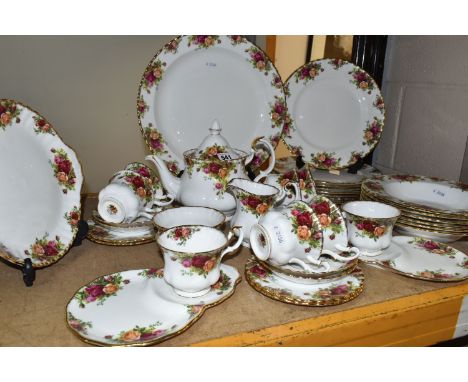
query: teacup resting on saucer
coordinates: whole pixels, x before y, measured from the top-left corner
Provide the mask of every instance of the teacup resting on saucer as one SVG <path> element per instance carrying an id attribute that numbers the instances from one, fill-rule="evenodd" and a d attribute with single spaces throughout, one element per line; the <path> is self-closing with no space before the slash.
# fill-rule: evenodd
<path id="1" fill-rule="evenodd" d="M 212 285 L 220 279 L 220 262 L 225 255 L 235 250 L 241 245 L 243 238 L 242 230 L 234 226 L 227 236 L 222 231 L 209 227 L 192 225 L 175 227 L 161 233 L 156 240 L 164 255 L 164 280 L 173 287 L 175 292 L 184 297 L 199 297 L 209 292 Z M 233 230 L 238 236 L 234 244 L 230 246 L 230 242 L 235 236 Z"/>
<path id="2" fill-rule="evenodd" d="M 383 250 L 389 247 L 391 242 L 393 227 L 400 215 L 400 210 L 392 206 L 377 202 L 365 201 L 354 201 L 346 203 L 342 206 L 343 214 L 346 220 L 349 242 L 354 246 L 359 248 L 363 256 L 376 256 L 381 254 Z"/>

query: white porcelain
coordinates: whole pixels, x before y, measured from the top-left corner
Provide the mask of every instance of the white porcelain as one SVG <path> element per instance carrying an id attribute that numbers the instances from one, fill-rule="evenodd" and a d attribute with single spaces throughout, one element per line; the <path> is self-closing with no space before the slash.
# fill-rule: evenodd
<path id="1" fill-rule="evenodd" d="M 321 195 L 319 196 L 315 196 L 310 202 L 310 206 L 317 216 L 317 217 L 323 237 L 323 245 L 322 254 L 327 254 L 340 261 L 349 261 L 358 257 L 361 251 L 357 248 L 348 246 L 348 234 L 345 220 L 339 208 L 329 199 Z M 349 254 L 343 257 L 344 253 L 348 253 Z"/>
<path id="2" fill-rule="evenodd" d="M 230 227 L 239 226 L 243 232 L 244 239 L 242 245 L 249 248 L 249 240 L 250 230 L 253 224 L 257 223 L 259 219 L 267 213 L 278 201 L 283 199 L 284 192 L 275 187 L 260 183 L 255 182 L 245 179 L 236 178 L 231 180 L 227 187 L 227 191 L 235 197 L 236 205 L 236 210 L 230 221 Z"/>
<path id="3" fill-rule="evenodd" d="M 379 141 L 383 130 L 385 110 L 382 96 L 376 83 L 365 71 L 349 62 L 339 59 L 322 59 L 307 63 L 295 71 L 288 79 L 285 85 L 289 91 L 287 97 L 288 109 L 292 118 L 292 128 L 285 131 L 284 140 L 293 154 L 302 156 L 304 162 L 309 163 L 316 168 L 327 169 L 338 169 L 348 167 L 371 151 Z"/>
<path id="4" fill-rule="evenodd" d="M 108 225 L 102 223 L 94 218 L 92 218 L 87 221 L 89 229 L 87 235 L 88 239 L 96 243 L 111 246 L 134 246 L 154 242 L 156 238 L 154 227 L 143 227 L 141 226 L 133 228 L 121 228 L 111 227 Z"/>
<path id="5" fill-rule="evenodd" d="M 161 187 L 156 186 L 151 179 L 141 175 L 137 172 L 128 170 L 123 170 L 115 174 L 111 179 L 110 183 L 99 192 L 98 211 L 101 217 L 106 221 L 113 223 L 129 223 L 140 217 L 144 217 L 151 220 L 155 212 L 159 211 L 161 206 L 166 206 L 172 203 L 173 198 L 164 194 Z"/>
<path id="6" fill-rule="evenodd" d="M 242 231 L 235 227 L 226 236 L 223 232 L 211 227 L 193 225 L 176 227 L 163 232 L 158 236 L 157 241 L 164 255 L 164 280 L 173 287 L 176 293 L 184 297 L 199 297 L 209 292 L 212 285 L 216 283 L 220 276 L 220 262 L 225 255 L 240 247 L 243 237 Z M 238 238 L 233 245 L 229 245 L 235 230 Z"/>
<path id="7" fill-rule="evenodd" d="M 410 226 L 404 226 L 397 224 L 394 228 L 395 231 L 402 234 L 402 235 L 424 237 L 422 238 L 430 239 L 444 243 L 448 243 L 453 242 L 459 240 L 468 235 L 468 234 L 450 234 L 427 231 L 423 229 L 408 227 Z"/>
<path id="8" fill-rule="evenodd" d="M 220 134 L 221 129 L 216 120 L 210 129 L 210 133 L 198 148 L 184 152 L 185 169 L 181 178 L 174 176 L 167 167 L 163 159 L 155 155 L 149 155 L 145 158 L 154 162 L 158 170 L 164 187 L 173 198 L 185 206 L 202 206 L 214 208 L 228 215 L 233 214 L 236 204 L 234 198 L 229 194 L 225 192 L 228 182 L 234 178 L 240 178 L 249 179 L 245 167 L 251 162 L 255 155 L 254 147 L 265 147 L 271 159 L 268 168 L 260 173 L 255 179 L 256 181 L 272 171 L 275 161 L 274 149 L 266 139 L 256 139 L 252 144 L 252 148 L 249 153 L 231 148 L 225 139 Z"/>
<path id="9" fill-rule="evenodd" d="M 468 278 L 468 256 L 462 252 L 446 244 L 423 238 L 407 236 L 397 236 L 391 240 L 402 249 L 401 255 L 388 260 L 381 260 L 377 263 L 410 277 L 431 281 L 437 281 L 441 282 L 452 281 L 460 281 Z"/>
<path id="10" fill-rule="evenodd" d="M 222 263 L 219 279 L 203 297 L 195 298 L 185 298 L 176 294 L 171 286 L 166 283 L 163 277 L 163 269 L 152 268 L 126 271 L 100 277 L 79 289 L 74 295 L 67 306 L 67 323 L 69 328 L 84 341 L 93 345 L 108 346 L 147 346 L 162 342 L 183 332 L 202 316 L 205 310 L 222 302 L 234 293 L 234 288 L 240 280 L 240 275 L 236 269 Z"/>
<path id="11" fill-rule="evenodd" d="M 387 248 L 390 244 L 394 225 L 400 215 L 400 210 L 392 206 L 381 203 L 368 201 L 355 201 L 346 203 L 342 206 L 343 214 L 346 220 L 349 242 L 354 246 L 360 249 L 365 256 L 379 255 L 383 249 Z"/>
<path id="12" fill-rule="evenodd" d="M 242 36 L 180 36 L 166 44 L 151 60 L 144 72 L 140 84 L 137 105 L 137 112 L 139 124 L 151 153 L 162 158 L 170 170 L 175 174 L 179 173 L 184 167 L 183 153 L 198 143 L 214 119 L 218 119 L 233 147 L 246 151 L 250 150 L 250 143 L 255 137 L 264 136 L 275 148 L 280 139 L 286 114 L 285 97 L 281 79 L 276 69 L 265 53 Z M 253 166 L 259 166 L 267 157 L 257 157 L 254 161 Z"/>
<path id="13" fill-rule="evenodd" d="M 153 218 L 153 222 L 155 226 L 160 232 L 175 227 L 185 225 L 201 225 L 216 228 L 220 228 L 226 219 L 225 215 L 219 211 L 208 207 L 175 207 L 177 208 L 172 208 L 156 213 Z"/>
<path id="14" fill-rule="evenodd" d="M 294 201 L 297 201 L 301 199 L 301 194 L 299 186 L 296 182 L 289 179 L 285 178 L 280 174 L 269 174 L 263 179 L 263 184 L 275 187 L 280 190 L 281 198 L 278 198 L 274 206 L 280 208 Z"/>
<path id="15" fill-rule="evenodd" d="M 425 212 L 449 216 L 454 215 L 466 218 L 468 215 L 468 197 L 467 186 L 460 183 L 447 181 L 442 179 L 413 175 L 407 175 L 395 174 L 393 175 L 386 175 L 376 176 L 363 182 L 363 191 L 375 197 L 397 203 Z"/>
<path id="16" fill-rule="evenodd" d="M 245 273 L 247 281 L 254 289 L 266 296 L 279 301 L 296 305 L 313 306 L 328 306 L 341 304 L 350 301 L 359 295 L 364 290 L 364 274 L 360 268 L 356 267 L 351 274 L 326 282 L 304 284 L 278 277 L 265 268 L 252 258 L 247 262 Z"/>
<path id="17" fill-rule="evenodd" d="M 134 221 L 130 223 L 113 223 L 107 222 L 103 219 L 101 217 L 97 211 L 93 211 L 90 221 L 91 220 L 94 222 L 96 226 L 103 229 L 107 232 L 114 237 L 119 238 L 134 238 L 152 236 L 154 237 L 155 231 L 153 223 L 145 218 L 139 218 Z"/>
<path id="18" fill-rule="evenodd" d="M 75 152 L 62 141 L 58 133 L 46 119 L 33 110 L 17 101 L 6 99 L 0 99 L 0 173 L 2 177 L 0 183 L 0 256 L 7 261 L 22 266 L 26 258 L 30 258 L 33 266 L 37 268 L 44 267 L 57 261 L 66 254 L 75 239 L 81 214 L 80 194 L 83 181 L 81 166 Z"/>
<path id="19" fill-rule="evenodd" d="M 252 225 L 249 237 L 250 241 L 250 245 L 256 257 L 261 260 L 271 262 L 278 265 L 283 265 L 289 263 L 296 263 L 312 273 L 314 269 L 308 266 L 305 262 L 309 262 L 315 265 L 319 265 L 323 263 L 318 260 L 321 254 L 323 246 L 323 237 L 317 217 L 311 208 L 304 202 L 297 201 L 290 204 L 280 210 L 273 210 L 264 215 L 257 224 Z M 317 272 L 322 271 L 317 268 Z"/>

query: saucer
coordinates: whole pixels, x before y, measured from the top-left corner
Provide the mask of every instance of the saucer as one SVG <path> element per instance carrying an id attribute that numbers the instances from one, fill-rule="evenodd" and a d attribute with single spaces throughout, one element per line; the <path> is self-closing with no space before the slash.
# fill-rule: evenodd
<path id="1" fill-rule="evenodd" d="M 404 253 L 404 248 L 396 242 L 394 241 L 395 237 L 393 237 L 389 247 L 381 251 L 380 255 L 371 256 L 367 256 L 361 253 L 359 257 L 359 261 L 366 263 L 376 263 L 380 261 L 389 261 L 396 258 Z"/>
<path id="2" fill-rule="evenodd" d="M 149 243 L 155 241 L 155 234 L 153 229 L 151 233 L 147 233 L 143 235 L 136 233 L 131 233 L 128 235 L 124 235 L 120 232 L 115 232 L 110 228 L 106 226 L 100 224 L 91 219 L 87 221 L 89 228 L 87 236 L 88 239 L 98 244 L 113 246 L 130 246 Z"/>
<path id="3" fill-rule="evenodd" d="M 350 274 L 329 282 L 310 285 L 295 283 L 273 275 L 271 271 L 262 266 L 255 258 L 250 258 L 246 265 L 245 272 L 247 281 L 255 290 L 266 296 L 279 301 L 296 305 L 315 306 L 329 306 L 342 304 L 355 298 L 364 290 L 364 275 L 361 269 L 357 267 Z"/>
<path id="4" fill-rule="evenodd" d="M 272 274 L 279 277 L 292 282 L 302 284 L 315 284 L 319 283 L 330 282 L 331 280 L 341 278 L 348 274 L 352 273 L 358 262 L 358 259 L 351 260 L 347 262 L 340 262 L 331 258 L 323 256 L 322 261 L 327 262 L 330 267 L 328 271 L 310 273 L 306 271 L 298 265 L 294 264 L 277 265 L 266 261 L 256 260 L 261 266 L 267 270 L 271 271 Z M 315 270 L 320 270 L 320 267 L 312 264 L 307 264 Z"/>
<path id="5" fill-rule="evenodd" d="M 460 251 L 443 243 L 420 237 L 402 236 L 393 237 L 391 242 L 398 245 L 402 250 L 401 255 L 389 260 L 379 260 L 376 265 L 381 265 L 398 273 L 406 276 L 423 280 L 442 282 L 461 281 L 468 278 L 468 256 Z"/>
<path id="6" fill-rule="evenodd" d="M 163 270 L 154 268 L 126 271 L 100 277 L 79 289 L 68 303 L 66 311 L 68 326 L 79 338 L 90 344 L 104 346 L 146 346 L 159 343 L 182 333 L 201 317 L 206 309 L 221 303 L 233 294 L 236 286 L 240 281 L 240 276 L 237 270 L 231 266 L 221 264 L 221 274 L 220 281 L 212 286 L 210 292 L 198 298 L 185 298 L 176 294 L 171 286 L 164 281 Z"/>

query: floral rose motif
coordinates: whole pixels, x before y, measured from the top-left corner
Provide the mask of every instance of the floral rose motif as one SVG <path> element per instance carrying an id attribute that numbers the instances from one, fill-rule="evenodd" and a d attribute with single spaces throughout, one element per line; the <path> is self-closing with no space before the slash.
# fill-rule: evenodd
<path id="1" fill-rule="evenodd" d="M 345 61 L 341 59 L 336 58 L 328 61 L 329 64 L 332 65 L 334 70 L 337 70 L 347 63 Z"/>
<path id="2" fill-rule="evenodd" d="M 304 226 L 299 226 L 297 229 L 297 235 L 299 239 L 304 241 L 308 240 L 311 236 L 312 235 L 311 231 L 307 226 L 303 225 Z"/>
<path id="3" fill-rule="evenodd" d="M 382 96 L 378 94 L 377 93 L 375 101 L 373 102 L 373 106 L 377 108 L 383 115 L 384 111 L 384 101 Z"/>
<path id="4" fill-rule="evenodd" d="M 290 208 L 290 214 L 289 218 L 292 224 L 293 231 L 297 236 L 301 244 L 306 245 L 305 252 L 310 252 L 312 248 L 320 247 L 322 235 L 317 222 L 312 219 L 313 210 L 305 204 L 299 203 L 293 203 Z"/>
<path id="5" fill-rule="evenodd" d="M 172 230 L 168 233 L 168 237 L 176 241 L 177 245 L 181 245 L 182 246 L 186 244 L 186 241 L 192 237 L 193 233 L 200 231 L 200 228 L 186 227 L 177 227 L 176 229 Z"/>
<path id="6" fill-rule="evenodd" d="M 219 36 L 215 35 L 196 35 L 192 36 L 189 36 L 188 41 L 189 48 L 192 44 L 197 46 L 196 50 L 197 49 L 205 48 L 206 49 L 218 43 L 221 43 Z"/>
<path id="7" fill-rule="evenodd" d="M 70 312 L 68 312 L 67 316 L 67 320 L 70 326 L 78 332 L 85 334 L 87 334 L 87 329 L 92 327 L 92 323 L 88 321 L 88 322 L 83 321 L 77 318 Z"/>
<path id="8" fill-rule="evenodd" d="M 35 122 L 36 129 L 35 127 L 34 130 L 37 134 L 43 133 L 47 133 L 52 135 L 56 135 L 55 131 L 54 131 L 49 123 L 43 118 L 39 116 L 33 116 L 33 119 Z"/>
<path id="9" fill-rule="evenodd" d="M 364 132 L 364 142 L 361 144 L 366 145 L 371 146 L 377 142 L 380 138 L 382 131 L 383 125 L 383 121 L 379 119 L 375 116 L 373 122 L 367 122 L 367 127 Z"/>
<path id="10" fill-rule="evenodd" d="M 165 45 L 163 48 L 164 53 L 173 53 L 173 54 L 177 53 L 178 48 L 180 41 L 179 37 L 178 39 L 175 39 L 166 44 Z"/>
<path id="11" fill-rule="evenodd" d="M 408 242 L 417 246 L 429 252 L 437 254 L 442 255 L 454 256 L 456 254 L 456 250 L 448 245 L 443 243 L 436 242 L 432 240 L 428 240 L 423 238 L 414 238 Z"/>
<path id="12" fill-rule="evenodd" d="M 250 271 L 255 275 L 260 278 L 264 278 L 268 276 L 268 272 L 265 269 L 258 265 L 254 265 L 254 266 L 250 268 Z"/>
<path id="13" fill-rule="evenodd" d="M 314 80 L 320 73 L 324 71 L 320 62 L 312 62 L 303 66 L 300 70 L 296 71 L 294 75 L 297 84 L 300 80 L 301 81 L 305 84 L 309 82 L 310 80 Z"/>
<path id="14" fill-rule="evenodd" d="M 355 234 L 361 237 L 369 237 L 375 241 L 382 236 L 387 232 L 387 226 L 383 225 L 369 219 L 357 219 L 353 218 L 352 221 L 356 227 L 360 231 Z"/>
<path id="15" fill-rule="evenodd" d="M 230 36 L 231 44 L 233 45 L 237 45 L 243 43 L 247 41 L 246 38 L 240 35 L 232 35 Z"/>
<path id="16" fill-rule="evenodd" d="M 86 303 L 87 304 L 98 300 L 98 305 L 102 305 L 106 299 L 116 295 L 117 292 L 122 289 L 124 285 L 125 285 L 131 282 L 127 279 L 124 279 L 120 273 L 116 273 L 116 274 L 108 276 L 103 276 L 94 281 L 94 282 L 83 288 L 76 294 L 74 298 L 78 301 L 80 308 L 85 308 Z"/>
<path id="17" fill-rule="evenodd" d="M 75 206 L 70 212 L 66 213 L 65 214 L 65 218 L 70 226 L 72 226 L 73 229 L 77 229 L 77 227 L 80 217 L 80 210 Z"/>
<path id="18" fill-rule="evenodd" d="M 17 104 L 13 101 L 8 100 L 0 101 L 0 128 L 4 130 L 7 126 L 11 124 L 14 119 L 17 123 L 20 122 L 19 116 L 21 109 L 17 107 Z"/>
<path id="19" fill-rule="evenodd" d="M 65 150 L 52 148 L 50 151 L 54 154 L 54 159 L 51 163 L 55 176 L 58 181 L 60 185 L 64 187 L 62 190 L 65 194 L 70 190 L 75 190 L 76 176 L 72 163 L 69 158 Z"/>
<path id="20" fill-rule="evenodd" d="M 354 84 L 359 89 L 363 89 L 361 90 L 367 91 L 368 94 L 371 94 L 371 91 L 374 90 L 375 86 L 373 79 L 364 71 L 361 69 L 356 67 L 351 71 L 347 74 L 351 74 L 352 78 L 351 77 L 350 82 Z"/>
<path id="21" fill-rule="evenodd" d="M 326 152 L 320 152 L 315 154 L 312 158 L 313 163 L 316 168 L 329 169 L 335 168 L 340 166 L 341 158 L 335 158 L 335 154 L 334 152 L 330 153 Z"/>
<path id="22" fill-rule="evenodd" d="M 322 214 L 318 216 L 318 218 L 319 222 L 322 227 L 328 227 L 331 223 L 331 218 L 326 214 Z"/>
<path id="23" fill-rule="evenodd" d="M 396 174 L 392 175 L 389 175 L 389 178 L 392 179 L 397 180 L 401 182 L 410 182 L 418 181 L 422 179 L 422 177 L 414 175 L 409 175 Z"/>
<path id="24" fill-rule="evenodd" d="M 258 48 L 254 46 L 253 46 L 248 49 L 245 50 L 245 52 L 249 53 L 250 58 L 249 62 L 251 62 L 252 66 L 267 75 L 272 68 L 271 62 L 270 61 L 263 51 Z"/>
<path id="25" fill-rule="evenodd" d="M 53 258 L 59 255 L 65 248 L 63 243 L 57 235 L 54 240 L 48 239 L 48 232 L 40 239 L 38 237 L 35 241 L 35 243 L 30 246 L 30 250 L 25 250 L 25 254 L 32 257 L 33 259 L 44 260 L 48 258 Z"/>
<path id="26" fill-rule="evenodd" d="M 122 340 L 126 342 L 132 342 L 140 339 L 141 335 L 140 331 L 130 330 L 126 332 L 120 337 L 121 339 Z"/>
<path id="27" fill-rule="evenodd" d="M 155 278 L 162 278 L 164 274 L 164 270 L 163 268 L 157 269 L 159 268 L 150 268 L 148 269 L 142 270 L 142 271 L 138 273 L 138 275 L 148 279 Z"/>
<path id="28" fill-rule="evenodd" d="M 145 72 L 143 76 L 143 86 L 147 91 L 148 93 L 153 86 L 157 86 L 161 80 L 166 66 L 166 62 L 164 62 L 158 59 L 147 67 Z"/>
<path id="29" fill-rule="evenodd" d="M 343 285 L 339 285 L 331 289 L 330 291 L 332 295 L 340 295 L 347 294 L 349 290 L 349 288 L 347 284 L 341 284 Z"/>
<path id="30" fill-rule="evenodd" d="M 268 212 L 272 205 L 274 196 L 259 196 L 253 195 L 243 192 L 239 192 L 237 196 L 238 200 L 240 201 L 242 210 L 246 212 L 251 213 L 258 217 Z"/>

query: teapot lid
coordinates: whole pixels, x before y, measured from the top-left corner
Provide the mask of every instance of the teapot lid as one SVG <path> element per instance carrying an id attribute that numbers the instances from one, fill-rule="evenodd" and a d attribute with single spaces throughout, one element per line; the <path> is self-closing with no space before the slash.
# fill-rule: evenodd
<path id="1" fill-rule="evenodd" d="M 227 141 L 220 133 L 222 129 L 221 128 L 218 121 L 214 120 L 212 127 L 209 129 L 210 133 L 202 142 L 197 148 L 195 154 L 194 152 L 195 157 L 199 158 L 204 159 L 208 156 L 216 156 L 222 160 L 227 160 L 236 159 L 240 157 L 239 153 L 231 147 Z"/>

